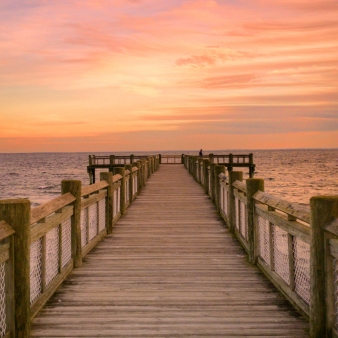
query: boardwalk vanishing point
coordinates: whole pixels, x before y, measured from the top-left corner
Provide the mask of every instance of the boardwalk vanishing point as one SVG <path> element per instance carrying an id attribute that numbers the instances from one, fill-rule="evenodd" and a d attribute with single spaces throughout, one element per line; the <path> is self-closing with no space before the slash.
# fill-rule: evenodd
<path id="1" fill-rule="evenodd" d="M 68 277 L 33 320 L 31 327 L 31 337 L 299 337 L 308 337 L 308 323 L 271 284 L 256 266 L 248 263 L 246 253 L 229 231 L 209 197 L 182 165 L 160 165 L 159 170 L 153 174 L 140 194 L 113 228 L 113 233 L 109 234 L 84 257 L 82 266 L 73 270 Z"/>

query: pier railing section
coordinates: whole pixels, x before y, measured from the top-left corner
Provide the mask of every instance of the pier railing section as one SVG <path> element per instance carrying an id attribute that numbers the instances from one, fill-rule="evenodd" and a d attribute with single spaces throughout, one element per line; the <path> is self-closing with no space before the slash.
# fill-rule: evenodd
<path id="1" fill-rule="evenodd" d="M 24 199 L 6 200 L 0 200 L 0 337 L 12 338 L 17 337 L 24 338 L 29 337 L 30 327 L 30 322 L 56 290 L 73 268 L 81 266 L 83 257 L 107 234 L 111 233 L 114 225 L 146 184 L 149 175 L 158 169 L 158 161 L 153 157 L 147 157 L 132 163 L 114 168 L 114 172 L 100 172 L 100 182 L 83 187 L 81 181 L 67 180 L 61 182 L 61 195 L 51 201 L 31 209 L 29 200 Z"/>
<path id="2" fill-rule="evenodd" d="M 338 337 L 338 196 L 322 196 L 312 197 L 310 201 L 310 207 L 303 207 L 275 197 L 264 192 L 264 179 L 249 178 L 243 181 L 243 172 L 227 170 L 225 165 L 221 165 L 212 158 L 207 159 L 193 156 L 185 156 L 184 165 L 210 196 L 227 225 L 247 252 L 249 262 L 257 265 L 263 272 L 294 306 L 299 311 L 309 320 L 311 337 Z"/>

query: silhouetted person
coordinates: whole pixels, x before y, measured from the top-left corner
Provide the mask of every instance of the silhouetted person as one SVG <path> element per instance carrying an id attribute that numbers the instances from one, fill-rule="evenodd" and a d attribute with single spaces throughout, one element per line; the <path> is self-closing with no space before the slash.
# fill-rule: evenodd
<path id="1" fill-rule="evenodd" d="M 201 150 L 200 148 L 199 155 L 199 156 L 203 156 L 202 148 Z"/>

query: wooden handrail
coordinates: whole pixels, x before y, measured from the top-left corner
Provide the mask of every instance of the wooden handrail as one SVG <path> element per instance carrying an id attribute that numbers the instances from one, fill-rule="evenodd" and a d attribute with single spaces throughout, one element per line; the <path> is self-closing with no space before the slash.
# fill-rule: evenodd
<path id="1" fill-rule="evenodd" d="M 75 198 L 71 193 L 67 193 L 39 206 L 36 207 L 32 209 L 31 214 L 31 224 L 33 224 L 55 212 L 72 203 L 75 199 Z"/>
<path id="2" fill-rule="evenodd" d="M 309 224 L 310 224 L 310 209 L 305 207 L 301 207 L 295 204 L 278 198 L 274 196 L 268 194 L 264 192 L 259 191 L 252 197 L 257 201 L 261 203 L 265 204 L 272 208 L 279 210 L 297 219 L 299 219 Z"/>

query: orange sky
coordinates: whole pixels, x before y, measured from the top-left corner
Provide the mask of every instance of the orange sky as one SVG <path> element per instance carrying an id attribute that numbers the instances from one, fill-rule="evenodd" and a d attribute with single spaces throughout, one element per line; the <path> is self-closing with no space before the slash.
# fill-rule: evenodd
<path id="1" fill-rule="evenodd" d="M 144 150 L 233 149 L 338 147 L 338 0 L 169 0 L 0 0 L 0 152 L 63 151 L 130 151 Z"/>

